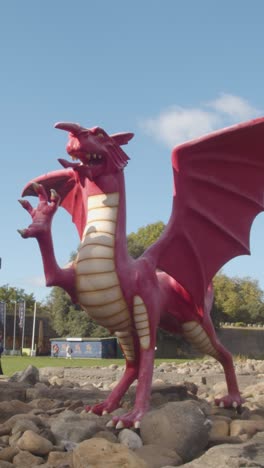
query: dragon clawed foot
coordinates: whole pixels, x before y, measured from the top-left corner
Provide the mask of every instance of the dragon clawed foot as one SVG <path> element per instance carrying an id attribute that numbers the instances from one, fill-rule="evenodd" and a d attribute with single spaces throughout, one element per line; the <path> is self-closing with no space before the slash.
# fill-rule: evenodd
<path id="1" fill-rule="evenodd" d="M 238 392 L 237 394 L 229 394 L 221 398 L 215 399 L 215 404 L 221 408 L 227 408 L 234 409 L 238 411 L 240 410 L 242 406 L 245 401 Z"/>
<path id="2" fill-rule="evenodd" d="M 89 406 L 89 405 L 85 407 L 85 411 L 89 413 L 93 413 L 100 416 L 103 416 L 112 412 L 118 408 L 119 408 L 120 405 L 116 402 L 111 402 L 106 400 L 102 402 L 92 406 Z"/>
<path id="3" fill-rule="evenodd" d="M 139 429 L 140 428 L 141 420 L 145 413 L 144 411 L 135 409 L 131 411 L 120 416 L 114 416 L 110 422 L 106 425 L 109 427 L 115 427 L 116 429 L 120 429 L 134 427 L 135 429 Z"/>
<path id="4" fill-rule="evenodd" d="M 107 423 L 107 427 L 112 428 L 120 429 L 134 427 L 135 429 L 139 429 L 141 420 L 145 413 L 144 411 L 135 409 L 120 416 L 113 416 L 111 420 Z M 106 401 L 102 402 L 93 406 L 86 406 L 85 409 L 87 412 L 92 413 L 103 416 L 108 414 L 112 412 L 120 406 L 115 403 L 111 403 Z"/>

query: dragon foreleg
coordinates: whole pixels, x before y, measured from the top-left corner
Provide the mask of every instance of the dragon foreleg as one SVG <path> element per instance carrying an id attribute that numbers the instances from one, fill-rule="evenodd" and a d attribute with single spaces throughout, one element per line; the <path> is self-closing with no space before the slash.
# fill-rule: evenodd
<path id="1" fill-rule="evenodd" d="M 74 270 L 72 266 L 62 269 L 58 266 L 55 256 L 51 232 L 51 226 L 53 217 L 58 208 L 61 199 L 55 190 L 51 190 L 50 202 L 48 201 L 48 197 L 44 187 L 42 185 L 34 183 L 33 187 L 39 198 L 39 202 L 36 208 L 33 208 L 29 202 L 25 200 L 18 200 L 22 206 L 30 215 L 32 219 L 32 223 L 25 229 L 18 231 L 23 238 L 36 238 L 39 245 L 42 258 L 46 282 L 46 286 L 58 286 L 63 288 L 71 297 L 74 302 L 75 297 L 74 278 Z"/>

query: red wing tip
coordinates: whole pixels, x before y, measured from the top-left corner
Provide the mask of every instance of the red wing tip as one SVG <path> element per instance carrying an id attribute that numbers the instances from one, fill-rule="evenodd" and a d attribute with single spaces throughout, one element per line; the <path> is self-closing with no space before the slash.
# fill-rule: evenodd
<path id="1" fill-rule="evenodd" d="M 235 131 L 240 131 L 249 128 L 255 127 L 259 125 L 264 124 L 264 117 L 260 117 L 253 119 L 234 124 L 229 126 L 214 130 L 199 137 L 188 140 L 178 144 L 174 148 L 174 152 L 180 153 L 178 152 L 180 151 L 200 143 L 208 141 L 214 137 L 215 138 L 220 137 L 225 134 L 226 135 Z"/>

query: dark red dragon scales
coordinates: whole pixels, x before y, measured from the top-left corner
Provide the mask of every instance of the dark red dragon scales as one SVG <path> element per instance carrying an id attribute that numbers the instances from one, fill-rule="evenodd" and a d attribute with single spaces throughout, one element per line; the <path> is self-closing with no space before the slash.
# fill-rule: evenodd
<path id="1" fill-rule="evenodd" d="M 264 208 L 264 117 L 215 132 L 207 136 L 175 147 L 172 153 L 172 163 L 174 178 L 173 200 L 171 217 L 161 237 L 135 261 L 127 252 L 124 170 L 129 158 L 121 148 L 133 137 L 132 133 L 107 134 L 103 129 L 96 127 L 88 129 L 72 123 L 57 123 L 55 127 L 69 132 L 67 151 L 74 161 L 58 160 L 64 168 L 36 178 L 24 188 L 22 196 L 37 195 L 40 201 L 35 209 L 24 199 L 19 201 L 32 217 L 32 222 L 27 229 L 19 231 L 23 238 L 35 237 L 41 251 L 47 286 L 60 286 L 71 296 L 73 302 L 80 304 L 90 317 L 118 338 L 124 354 L 126 364 L 123 376 L 105 401 L 86 409 L 99 415 L 113 412 L 118 407 L 123 396 L 133 382 L 138 379 L 134 408 L 127 413 L 113 418 L 110 423 L 117 427 L 139 427 L 142 417 L 148 409 L 152 378 L 157 328 L 161 328 L 170 332 L 180 333 L 201 352 L 212 356 L 222 364 L 226 378 L 228 393 L 215 403 L 225 407 L 240 407 L 242 402 L 230 353 L 218 341 L 210 317 L 213 295 L 211 281 L 219 269 L 233 257 L 250 253 L 249 246 L 250 229 L 254 219 Z M 80 235 L 81 241 L 76 260 L 65 268 L 60 268 L 55 259 L 51 231 L 52 218 L 60 205 L 70 213 Z"/>

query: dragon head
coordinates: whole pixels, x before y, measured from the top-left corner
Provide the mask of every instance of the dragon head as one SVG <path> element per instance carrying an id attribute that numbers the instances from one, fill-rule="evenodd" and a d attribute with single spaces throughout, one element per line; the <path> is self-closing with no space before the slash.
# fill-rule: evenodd
<path id="1" fill-rule="evenodd" d="M 66 150 L 73 160 L 80 160 L 76 163 L 72 163 L 59 159 L 60 163 L 65 167 L 72 167 L 91 180 L 93 180 L 102 175 L 111 174 L 115 172 L 120 171 L 125 167 L 129 158 L 120 146 L 126 144 L 134 136 L 133 133 L 121 133 L 112 135 L 108 135 L 102 128 L 96 127 L 89 129 L 81 127 L 79 124 L 62 122 L 55 124 L 55 128 L 65 130 L 69 132 L 69 140 L 66 147 Z"/>

